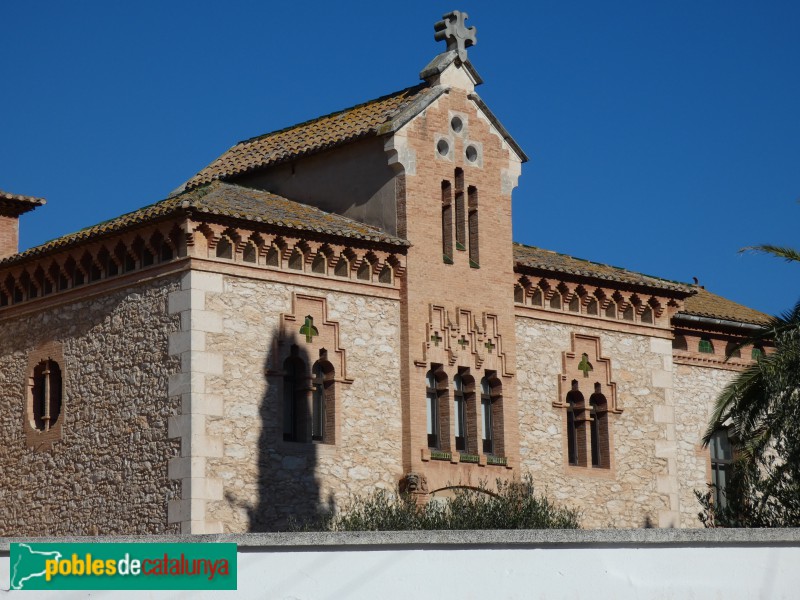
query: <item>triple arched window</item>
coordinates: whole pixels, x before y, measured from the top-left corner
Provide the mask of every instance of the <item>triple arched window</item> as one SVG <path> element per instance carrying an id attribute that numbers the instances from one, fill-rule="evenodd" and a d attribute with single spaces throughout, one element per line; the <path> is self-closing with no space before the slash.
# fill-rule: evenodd
<path id="1" fill-rule="evenodd" d="M 478 384 L 469 368 L 459 368 L 450 380 L 441 365 L 432 365 L 425 378 L 426 395 L 427 444 L 429 448 L 446 452 L 458 452 L 468 455 L 503 455 L 502 383 L 494 371 L 484 371 Z"/>
<path id="2" fill-rule="evenodd" d="M 446 180 L 442 182 L 441 190 L 442 202 L 442 243 L 443 261 L 447 264 L 453 264 L 455 256 L 454 249 L 460 251 L 468 251 L 468 258 L 470 267 L 479 269 L 479 244 L 478 189 L 474 186 L 465 186 L 463 169 L 455 168 L 453 182 Z"/>

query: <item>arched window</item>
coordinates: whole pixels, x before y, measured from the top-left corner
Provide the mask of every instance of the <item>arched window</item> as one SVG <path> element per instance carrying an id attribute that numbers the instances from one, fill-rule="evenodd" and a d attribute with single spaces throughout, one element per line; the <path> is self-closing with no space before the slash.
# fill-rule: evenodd
<path id="1" fill-rule="evenodd" d="M 56 424 L 61 413 L 62 401 L 62 375 L 60 367 L 54 360 L 42 360 L 34 369 L 33 376 L 33 426 L 40 431 L 48 431 Z"/>
<path id="2" fill-rule="evenodd" d="M 764 356 L 764 352 L 763 347 L 759 345 L 754 345 L 751 352 L 751 357 L 753 360 L 757 360 Z"/>
<path id="3" fill-rule="evenodd" d="M 466 250 L 466 214 L 465 210 L 464 183 L 463 170 L 457 168 L 455 171 L 455 226 L 456 250 Z"/>
<path id="4" fill-rule="evenodd" d="M 738 346 L 737 342 L 731 341 L 726 344 L 726 357 L 735 358 L 741 358 L 741 350 Z"/>
<path id="5" fill-rule="evenodd" d="M 335 443 L 335 400 L 334 369 L 332 364 L 327 361 L 320 360 L 315 363 L 312 369 L 311 440 L 331 444 Z"/>
<path id="6" fill-rule="evenodd" d="M 531 301 L 532 305 L 539 306 L 543 306 L 543 294 L 539 288 L 535 288 L 532 297 Z"/>
<path id="7" fill-rule="evenodd" d="M 340 256 L 340 257 L 335 266 L 334 271 L 334 275 L 338 277 L 342 277 L 347 278 L 350 272 L 349 262 L 345 256 Z"/>
<path id="8" fill-rule="evenodd" d="M 283 441 L 299 442 L 306 441 L 306 419 L 307 409 L 306 405 L 307 391 L 307 381 L 306 364 L 299 358 L 293 356 L 286 359 L 284 363 L 283 396 Z"/>
<path id="9" fill-rule="evenodd" d="M 514 301 L 517 303 L 524 303 L 524 289 L 519 285 L 515 285 L 514 290 Z"/>
<path id="10" fill-rule="evenodd" d="M 502 429 L 503 418 L 502 413 L 502 386 L 494 371 L 487 371 L 480 383 L 481 392 L 482 449 L 484 454 L 493 454 L 500 455 L 504 452 Z"/>
<path id="11" fill-rule="evenodd" d="M 568 454 L 568 461 L 570 465 L 577 466 L 586 466 L 586 448 L 585 423 L 585 407 L 584 396 L 579 390 L 578 380 L 572 380 L 571 385 L 571 389 L 567 394 L 566 400 L 567 404 L 566 426 L 567 432 Z"/>
<path id="12" fill-rule="evenodd" d="M 594 386 L 594 393 L 590 396 L 591 418 L 591 452 L 592 466 L 600 468 L 610 468 L 608 417 L 608 404 L 605 396 L 602 392 L 602 386 L 598 381 Z"/>
<path id="13" fill-rule="evenodd" d="M 439 407 L 436 380 L 433 370 L 429 370 L 426 375 L 426 403 L 427 425 L 427 439 L 429 448 L 439 448 Z"/>
<path id="14" fill-rule="evenodd" d="M 265 262 L 267 266 L 280 267 L 280 255 L 278 250 L 275 246 L 271 246 L 268 251 Z"/>
<path id="15" fill-rule="evenodd" d="M 576 293 L 576 295 L 573 295 L 568 305 L 569 311 L 577 313 L 580 311 L 580 300 Z"/>
<path id="16" fill-rule="evenodd" d="M 598 315 L 598 303 L 596 299 L 593 298 L 589 300 L 586 309 L 586 314 L 595 316 Z"/>
<path id="17" fill-rule="evenodd" d="M 378 280 L 381 283 L 391 284 L 393 279 L 393 274 L 392 267 L 387 263 L 380 271 Z"/>
<path id="18" fill-rule="evenodd" d="M 643 311 L 641 317 L 641 322 L 646 323 L 652 324 L 654 322 L 653 311 L 648 305 Z"/>
<path id="19" fill-rule="evenodd" d="M 617 306 L 615 302 L 610 302 L 606 308 L 605 313 L 606 318 L 617 319 Z"/>
<path id="20" fill-rule="evenodd" d="M 453 264 L 453 214 L 452 187 L 449 181 L 442 181 L 441 187 L 442 193 L 442 243 L 443 261 L 447 264 Z"/>
<path id="21" fill-rule="evenodd" d="M 288 266 L 290 269 L 297 270 L 303 270 L 303 265 L 304 259 L 303 254 L 298 248 L 294 248 L 294 249 L 289 259 Z"/>
<path id="22" fill-rule="evenodd" d="M 468 224 L 469 254 L 470 266 L 474 268 L 478 268 L 480 263 L 479 254 L 479 232 L 478 209 L 478 189 L 474 186 L 468 186 Z"/>
<path id="23" fill-rule="evenodd" d="M 371 280 L 371 276 L 372 266 L 368 260 L 364 259 L 359 266 L 357 273 L 357 278 L 360 280 L 365 280 L 367 281 Z"/>
<path id="24" fill-rule="evenodd" d="M 320 252 L 316 254 L 316 255 L 312 263 L 312 272 L 320 274 L 326 274 L 327 258 L 324 253 Z"/>
<path id="25" fill-rule="evenodd" d="M 555 309 L 561 309 L 562 306 L 561 295 L 557 292 L 552 295 L 549 304 L 550 308 Z"/>
<path id="26" fill-rule="evenodd" d="M 252 242 L 248 242 L 243 251 L 242 258 L 243 262 L 253 263 L 257 263 L 257 246 Z"/>
<path id="27" fill-rule="evenodd" d="M 623 310 L 622 317 L 625 320 L 629 321 L 633 321 L 634 319 L 634 311 L 633 306 L 629 305 Z"/>
<path id="28" fill-rule="evenodd" d="M 216 257 L 220 258 L 231 259 L 233 258 L 233 247 L 230 241 L 227 237 L 222 237 L 218 242 L 216 248 Z"/>
<path id="29" fill-rule="evenodd" d="M 453 411 L 455 446 L 456 451 L 468 452 L 468 417 L 467 394 L 465 387 L 464 377 L 460 373 L 454 376 L 453 385 Z"/>
<path id="30" fill-rule="evenodd" d="M 704 337 L 699 340 L 698 346 L 698 351 L 701 353 L 714 353 L 714 349 L 712 341 L 708 337 Z"/>
<path id="31" fill-rule="evenodd" d="M 688 351 L 688 346 L 687 341 L 684 335 L 679 334 L 675 334 L 674 338 L 672 342 L 672 348 L 675 350 Z"/>

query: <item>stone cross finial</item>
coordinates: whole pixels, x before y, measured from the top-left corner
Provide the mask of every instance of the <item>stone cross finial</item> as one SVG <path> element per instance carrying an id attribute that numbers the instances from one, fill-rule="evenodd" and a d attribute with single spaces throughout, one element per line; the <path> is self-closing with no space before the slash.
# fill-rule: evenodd
<path id="1" fill-rule="evenodd" d="M 477 43 L 475 26 L 469 28 L 465 27 L 465 22 L 469 14 L 458 11 L 453 11 L 442 16 L 443 20 L 438 22 L 434 25 L 436 41 L 446 40 L 448 51 L 455 50 L 462 62 L 467 60 L 467 49 Z"/>

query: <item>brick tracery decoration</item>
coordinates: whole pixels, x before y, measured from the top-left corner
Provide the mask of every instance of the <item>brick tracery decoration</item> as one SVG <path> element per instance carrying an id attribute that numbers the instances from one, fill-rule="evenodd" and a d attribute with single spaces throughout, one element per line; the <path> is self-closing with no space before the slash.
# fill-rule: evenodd
<path id="1" fill-rule="evenodd" d="M 669 326 L 669 319 L 682 307 L 677 300 L 663 296 L 650 294 L 642 291 L 634 291 L 560 280 L 552 277 L 523 276 L 519 277 L 513 291 L 515 303 L 544 310 L 578 314 L 585 316 L 631 322 L 637 324 Z"/>
<path id="2" fill-rule="evenodd" d="M 233 261 L 300 271 L 349 279 L 358 279 L 396 286 L 405 274 L 405 256 L 378 249 L 363 249 L 329 241 L 295 238 L 282 235 L 231 227 L 219 224 L 190 222 L 190 246 L 196 247 L 196 255 L 206 255 L 211 258 L 224 258 L 217 255 L 217 248 L 221 240 L 229 241 L 233 248 L 231 259 Z M 301 259 L 297 264 L 289 264 L 297 253 Z M 245 261 L 245 253 L 249 259 Z"/>
<path id="3" fill-rule="evenodd" d="M 602 387 L 602 392 L 607 398 L 609 412 L 618 414 L 623 412 L 617 401 L 617 384 L 611 380 L 611 360 L 601 355 L 600 339 L 594 336 L 590 336 L 578 333 L 572 333 L 571 350 L 562 353 L 562 372 L 558 377 L 558 398 L 553 402 L 553 406 L 559 408 L 566 408 L 566 395 L 571 389 L 571 380 L 577 379 L 581 389 L 588 397 L 593 392 L 595 383 L 599 382 Z M 580 366 L 585 362 L 589 363 L 590 369 Z"/>
<path id="4" fill-rule="evenodd" d="M 268 364 L 267 375 L 282 375 L 284 361 L 291 356 L 293 345 L 302 348 L 312 363 L 318 360 L 323 360 L 332 364 L 335 372 L 335 382 L 351 384 L 354 380 L 348 376 L 347 369 L 346 350 L 341 348 L 339 340 L 339 322 L 328 318 L 327 298 L 308 295 L 295 292 L 292 296 L 292 309 L 290 313 L 283 313 L 281 316 L 278 334 L 273 341 L 273 345 Z"/>
<path id="5" fill-rule="evenodd" d="M 185 256 L 220 259 L 246 265 L 268 267 L 289 270 L 289 259 L 298 250 L 302 258 L 300 271 L 333 278 L 359 280 L 384 286 L 398 287 L 405 274 L 405 255 L 378 248 L 360 248 L 353 246 L 286 236 L 204 221 L 185 220 L 158 223 L 127 232 L 102 240 L 97 240 L 0 268 L 0 309 L 95 283 L 169 262 Z"/>
<path id="6" fill-rule="evenodd" d="M 493 370 L 504 376 L 514 376 L 514 370 L 507 360 L 503 347 L 503 340 L 499 328 L 498 316 L 492 313 L 482 313 L 478 316 L 468 309 L 456 308 L 452 314 L 443 306 L 431 304 L 429 308 L 429 319 L 426 325 L 426 338 L 422 345 L 422 357 L 414 363 L 421 367 L 431 363 L 435 363 L 453 366 L 457 364 L 464 366 L 474 364 L 475 368 Z"/>

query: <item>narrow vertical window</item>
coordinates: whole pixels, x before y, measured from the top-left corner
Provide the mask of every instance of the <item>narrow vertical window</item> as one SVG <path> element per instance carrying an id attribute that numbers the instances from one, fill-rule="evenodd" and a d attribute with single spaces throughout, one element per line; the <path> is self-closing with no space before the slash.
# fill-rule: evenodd
<path id="1" fill-rule="evenodd" d="M 452 187 L 449 181 L 442 181 L 442 241 L 443 261 L 447 264 L 453 264 L 453 231 L 452 196 Z"/>
<path id="2" fill-rule="evenodd" d="M 568 461 L 570 465 L 577 466 L 586 466 L 586 450 L 585 446 L 586 438 L 584 428 L 585 423 L 584 412 L 584 395 L 579 391 L 578 380 L 572 380 L 571 390 L 567 395 L 567 423 Z"/>
<path id="3" fill-rule="evenodd" d="M 438 396 L 436 386 L 436 381 L 433 370 L 429 370 L 426 376 L 426 402 L 427 424 L 427 439 L 429 448 L 439 448 L 438 431 L 439 433 L 439 417 Z"/>
<path id="4" fill-rule="evenodd" d="M 303 361 L 295 357 L 289 357 L 284 364 L 283 415 L 283 441 L 299 442 L 307 439 L 307 434 L 304 433 L 306 392 L 303 385 L 306 367 Z"/>
<path id="5" fill-rule="evenodd" d="M 61 410 L 62 399 L 61 395 L 62 389 L 62 379 L 60 366 L 54 360 L 44 360 L 34 369 L 33 380 L 33 426 L 40 431 L 49 431 L 58 420 Z"/>
<path id="6" fill-rule="evenodd" d="M 455 449 L 458 451 L 466 451 L 467 447 L 466 441 L 467 439 L 467 411 L 463 377 L 458 373 L 454 378 L 453 383 L 453 392 Z"/>
<path id="7" fill-rule="evenodd" d="M 731 466 L 733 462 L 733 448 L 726 429 L 720 429 L 713 434 L 710 445 L 712 485 L 714 489 L 714 499 L 715 505 L 721 508 L 725 508 L 727 504 L 726 492 Z"/>
<path id="8" fill-rule="evenodd" d="M 478 216 L 478 193 L 477 188 L 473 186 L 469 186 L 468 191 L 468 205 L 469 253 L 470 266 L 476 269 L 479 265 L 479 239 Z"/>
<path id="9" fill-rule="evenodd" d="M 455 169 L 455 224 L 456 250 L 466 250 L 466 220 L 464 190 L 464 182 L 463 169 Z"/>
<path id="10" fill-rule="evenodd" d="M 602 386 L 598 381 L 594 387 L 594 393 L 590 396 L 591 418 L 591 426 L 590 430 L 591 440 L 591 458 L 593 467 L 604 468 L 610 468 L 610 452 L 608 422 L 608 405 L 606 397 L 602 392 Z"/>
<path id="11" fill-rule="evenodd" d="M 314 366 L 312 376 L 312 441 L 324 441 L 325 421 L 325 379 L 323 369 L 321 363 L 317 362 Z"/>
<path id="12" fill-rule="evenodd" d="M 487 377 L 483 377 L 480 382 L 481 390 L 481 410 L 482 432 L 482 443 L 483 453 L 490 454 L 494 453 L 493 438 L 493 410 L 490 386 Z"/>

